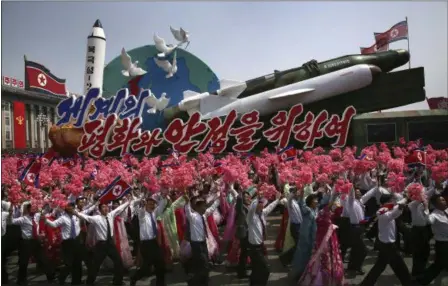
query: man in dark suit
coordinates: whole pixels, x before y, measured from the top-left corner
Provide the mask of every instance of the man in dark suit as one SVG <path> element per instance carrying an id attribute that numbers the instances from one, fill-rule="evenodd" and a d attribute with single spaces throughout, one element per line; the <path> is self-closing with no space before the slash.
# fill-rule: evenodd
<path id="1" fill-rule="evenodd" d="M 233 185 L 238 194 L 236 205 L 236 236 L 240 241 L 240 253 L 238 266 L 237 270 L 238 276 L 240 279 L 248 277 L 246 270 L 246 265 L 248 254 L 248 228 L 246 219 L 248 211 L 249 206 L 251 202 L 251 195 L 247 192 L 242 192 L 240 186 L 237 182 Z"/>

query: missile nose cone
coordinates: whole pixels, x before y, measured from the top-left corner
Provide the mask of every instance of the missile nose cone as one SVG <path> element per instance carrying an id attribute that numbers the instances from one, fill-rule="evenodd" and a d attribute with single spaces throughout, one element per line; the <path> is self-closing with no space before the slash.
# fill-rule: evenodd
<path id="1" fill-rule="evenodd" d="M 404 49 L 400 49 L 396 50 L 396 51 L 399 56 L 400 56 L 400 60 L 403 61 L 408 62 L 410 58 L 410 54 L 409 51 L 408 51 Z"/>
<path id="2" fill-rule="evenodd" d="M 94 28 L 103 28 L 101 23 L 99 19 L 97 19 L 94 24 L 93 27 Z"/>

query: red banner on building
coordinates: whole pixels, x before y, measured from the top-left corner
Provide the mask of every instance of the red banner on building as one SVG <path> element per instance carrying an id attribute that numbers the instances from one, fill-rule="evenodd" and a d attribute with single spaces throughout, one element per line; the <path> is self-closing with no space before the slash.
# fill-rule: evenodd
<path id="1" fill-rule="evenodd" d="M 13 103 L 14 126 L 14 147 L 17 149 L 26 148 L 26 122 L 25 105 L 23 102 L 15 101 Z"/>

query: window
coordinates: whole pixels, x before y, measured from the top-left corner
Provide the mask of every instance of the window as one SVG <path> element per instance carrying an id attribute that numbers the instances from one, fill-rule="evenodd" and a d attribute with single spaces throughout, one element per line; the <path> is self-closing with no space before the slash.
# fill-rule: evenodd
<path id="1" fill-rule="evenodd" d="M 444 143 L 448 142 L 448 132 L 445 131 L 448 130 L 448 121 L 442 121 L 436 122 L 438 121 L 432 122 L 424 121 L 422 122 L 408 122 L 408 130 L 409 140 L 412 141 L 422 138 L 424 144 Z"/>
<path id="2" fill-rule="evenodd" d="M 396 124 L 394 123 L 387 123 L 383 124 L 368 124 L 366 125 L 367 129 L 367 143 L 393 142 L 397 141 L 396 140 Z"/>
<path id="3" fill-rule="evenodd" d="M 6 141 L 8 141 L 12 140 L 12 134 L 11 136 L 12 131 L 11 120 L 11 104 L 8 102 L 2 102 L 2 106 L 4 110 L 3 112 L 5 128 L 5 137 Z"/>

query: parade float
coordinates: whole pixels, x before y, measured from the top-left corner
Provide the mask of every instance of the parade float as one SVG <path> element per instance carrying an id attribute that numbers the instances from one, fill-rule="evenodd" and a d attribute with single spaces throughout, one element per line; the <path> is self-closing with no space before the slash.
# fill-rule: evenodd
<path id="1" fill-rule="evenodd" d="M 350 137 L 350 123 L 355 115 L 414 103 L 425 99 L 423 67 L 395 72 L 393 70 L 406 64 L 411 56 L 407 50 L 393 50 L 364 55 L 348 55 L 321 62 L 312 60 L 300 66 L 283 71 L 278 71 L 245 81 L 219 79 L 209 66 L 187 50 L 191 40 L 187 31 L 170 27 L 175 44 L 168 44 L 166 40 L 154 33 L 154 44 L 133 49 L 125 49 L 102 70 L 93 64 L 96 57 L 105 57 L 105 35 L 98 20 L 89 38 L 86 58 L 85 95 L 64 99 L 57 108 L 59 120 L 49 133 L 54 149 L 64 155 L 69 156 L 79 152 L 98 158 L 106 154 L 121 155 L 130 152 L 147 156 L 154 153 L 166 153 L 167 148 L 182 153 L 189 153 L 209 151 L 214 153 L 231 152 L 250 152 L 265 148 L 280 149 L 293 145 L 297 148 L 312 148 L 316 146 L 344 147 Z M 94 88 L 101 83 L 102 89 Z"/>

